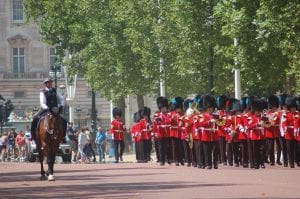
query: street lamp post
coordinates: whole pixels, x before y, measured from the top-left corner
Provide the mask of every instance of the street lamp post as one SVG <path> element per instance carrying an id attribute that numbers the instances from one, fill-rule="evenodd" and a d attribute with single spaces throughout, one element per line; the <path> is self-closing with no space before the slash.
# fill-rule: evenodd
<path id="1" fill-rule="evenodd" d="M 80 129 L 80 112 L 82 111 L 80 107 L 78 106 L 79 107 L 75 108 L 75 112 L 77 113 L 78 119 L 78 126 Z"/>
<path id="2" fill-rule="evenodd" d="M 50 68 L 49 75 L 51 78 L 54 78 L 55 84 L 55 89 L 57 89 L 57 78 L 60 78 L 61 76 L 61 66 L 56 64 L 53 66 L 53 64 Z"/>

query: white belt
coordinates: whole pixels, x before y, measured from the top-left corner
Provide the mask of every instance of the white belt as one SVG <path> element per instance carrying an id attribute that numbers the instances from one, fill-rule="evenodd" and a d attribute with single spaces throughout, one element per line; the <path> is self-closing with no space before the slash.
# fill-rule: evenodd
<path id="1" fill-rule="evenodd" d="M 114 132 L 125 132 L 122 130 L 114 130 Z"/>
<path id="2" fill-rule="evenodd" d="M 296 128 L 293 126 L 287 126 L 287 128 Z"/>
<path id="3" fill-rule="evenodd" d="M 179 127 L 177 126 L 171 126 L 171 128 L 173 128 L 177 129 Z"/>
<path id="4" fill-rule="evenodd" d="M 160 125 L 160 127 L 170 127 L 170 125 Z"/>

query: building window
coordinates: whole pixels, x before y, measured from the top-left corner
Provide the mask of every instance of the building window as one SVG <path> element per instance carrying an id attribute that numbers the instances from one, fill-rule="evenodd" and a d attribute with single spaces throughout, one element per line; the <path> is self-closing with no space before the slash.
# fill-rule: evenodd
<path id="1" fill-rule="evenodd" d="M 13 0 L 12 10 L 13 16 L 13 22 L 20 23 L 18 22 L 23 22 L 24 20 L 24 13 L 23 4 L 23 0 Z"/>
<path id="2" fill-rule="evenodd" d="M 50 66 L 54 66 L 56 61 L 56 49 L 54 48 L 50 48 Z"/>
<path id="3" fill-rule="evenodd" d="M 14 93 L 14 97 L 17 98 L 24 98 L 25 96 L 25 92 L 23 91 L 17 91 Z"/>
<path id="4" fill-rule="evenodd" d="M 13 48 L 13 72 L 16 73 L 24 73 L 25 71 L 25 57 L 24 48 Z"/>

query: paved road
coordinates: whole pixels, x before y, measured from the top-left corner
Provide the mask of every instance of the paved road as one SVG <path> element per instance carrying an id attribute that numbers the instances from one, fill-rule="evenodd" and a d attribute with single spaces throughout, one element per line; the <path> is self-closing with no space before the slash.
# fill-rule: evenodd
<path id="1" fill-rule="evenodd" d="M 0 164 L 0 198 L 81 198 L 178 198 L 286 198 L 300 198 L 300 168 L 291 169 L 278 166 L 257 170 L 220 166 L 218 170 L 204 170 L 196 168 L 172 165 L 160 166 L 156 163 L 138 163 L 128 162 L 116 164 L 112 163 L 100 164 L 55 164 L 55 175 L 56 181 L 52 182 L 44 181 L 39 180 L 39 163 L 12 163 L 6 162 Z"/>

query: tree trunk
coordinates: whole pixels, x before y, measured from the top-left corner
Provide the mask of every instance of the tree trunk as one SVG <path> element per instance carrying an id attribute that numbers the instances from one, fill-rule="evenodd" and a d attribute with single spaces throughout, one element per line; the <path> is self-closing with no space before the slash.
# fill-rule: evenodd
<path id="1" fill-rule="evenodd" d="M 139 95 L 135 96 L 137 97 L 137 102 L 138 110 L 145 108 L 144 107 L 144 100 L 143 95 Z"/>

